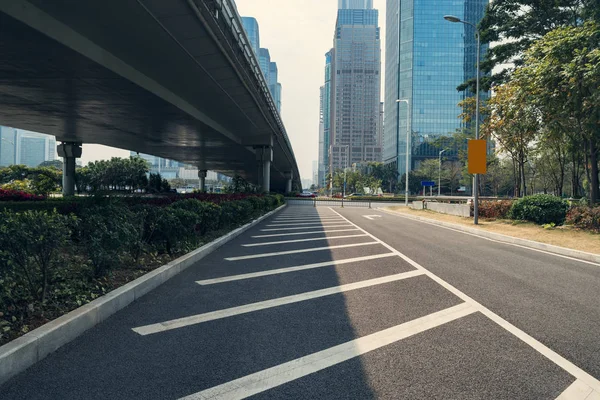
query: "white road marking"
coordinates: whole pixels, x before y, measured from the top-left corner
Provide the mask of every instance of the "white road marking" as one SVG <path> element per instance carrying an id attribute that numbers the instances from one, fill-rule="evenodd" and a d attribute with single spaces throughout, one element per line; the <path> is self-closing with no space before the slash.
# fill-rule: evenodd
<path id="1" fill-rule="evenodd" d="M 299 302 L 369 287 L 411 278 L 424 274 L 420 271 L 411 271 L 398 274 L 328 288 L 295 295 L 263 301 L 226 309 L 210 312 L 144 326 L 133 328 L 132 330 L 141 335 L 147 335 L 185 327 L 219 319 L 227 318 L 233 316 Z"/>
<path id="2" fill-rule="evenodd" d="M 272 270 L 268 270 L 252 273 L 243 274 L 223 277 L 198 281 L 196 283 L 203 285 L 209 285 L 241 280 L 249 279 L 273 275 L 293 272 L 311 269 L 333 266 L 338 266 L 346 264 L 384 258 L 397 257 L 396 253 L 386 253 L 369 256 L 358 257 L 347 259 L 337 260 L 291 267 L 281 268 Z"/>
<path id="3" fill-rule="evenodd" d="M 312 248 L 294 250 L 277 252 L 256 254 L 241 256 L 225 258 L 225 260 L 230 261 L 235 261 L 276 256 L 310 252 L 322 251 L 334 249 L 346 248 L 364 246 L 380 244 L 376 241 L 373 242 L 369 242 L 349 244 Z"/>
<path id="4" fill-rule="evenodd" d="M 473 307 L 464 303 L 375 333 L 284 363 L 202 391 L 182 398 L 182 400 L 234 400 L 246 398 L 327 368 L 423 332 L 469 315 L 476 311 Z"/>
<path id="5" fill-rule="evenodd" d="M 339 224 L 345 222 L 342 220 L 339 220 L 335 221 L 314 222 L 298 223 L 295 222 L 291 223 L 281 223 L 265 225 L 268 227 L 275 227 L 294 226 L 301 226 L 312 225 L 309 227 L 316 227 L 321 226 L 319 225 L 325 226 L 333 224 Z"/>
<path id="6" fill-rule="evenodd" d="M 275 220 L 287 220 L 285 221 L 292 220 L 317 220 L 336 219 L 340 219 L 340 217 L 336 216 L 321 216 L 317 217 L 311 216 L 291 217 L 280 217 L 282 216 L 272 219 Z"/>
<path id="7" fill-rule="evenodd" d="M 592 388 L 580 380 L 577 380 L 572 384 L 555 399 L 558 400 L 595 400 L 600 399 L 600 395 L 598 392 L 594 392 Z"/>
<path id="8" fill-rule="evenodd" d="M 363 217 L 370 220 L 374 220 L 376 218 L 380 218 L 383 216 L 379 215 L 363 215 Z"/>
<path id="9" fill-rule="evenodd" d="M 301 239 L 289 240 L 270 242 L 261 243 L 243 244 L 242 247 L 254 247 L 272 245 L 276 245 L 294 243 L 314 241 L 334 239 L 361 237 L 368 236 L 365 234 L 359 234 L 357 235 L 349 235 L 335 236 L 315 238 Z"/>
<path id="10" fill-rule="evenodd" d="M 312 231 L 306 232 L 291 233 L 273 234 L 263 235 L 251 236 L 251 238 L 266 238 L 275 237 L 288 236 L 305 235 L 314 234 L 331 233 L 342 232 L 355 231 L 359 229 L 353 228 L 349 229 L 327 230 Z"/>
<path id="11" fill-rule="evenodd" d="M 502 241 L 490 238 L 480 236 L 476 234 L 459 230 L 444 226 L 441 226 L 431 222 L 420 220 L 415 220 L 394 212 L 383 209 L 380 211 L 399 217 L 419 223 L 427 224 L 452 231 L 497 243 L 521 248 L 528 250 L 566 259 L 600 267 L 600 264 L 590 261 L 580 259 L 568 256 L 547 251 L 533 248 L 522 245 Z"/>
<path id="12" fill-rule="evenodd" d="M 290 230 L 313 229 L 319 227 L 317 226 L 315 227 L 299 227 L 283 228 L 279 228 L 261 229 L 262 232 L 276 231 L 289 230 Z M 346 227 L 350 226 L 347 224 L 343 224 L 345 225 L 329 225 L 325 227 L 327 228 L 331 228 Z"/>
<path id="13" fill-rule="evenodd" d="M 518 338 L 563 369 L 592 388 L 595 392 L 600 392 L 600 381 L 578 367 L 570 361 L 561 356 L 531 336 L 507 321 L 453 286 L 394 248 L 358 226 L 344 217 L 348 222 L 369 236 L 413 266 L 464 301 L 470 304 L 487 317 Z M 331 208 L 330 210 L 343 217 L 343 216 Z"/>

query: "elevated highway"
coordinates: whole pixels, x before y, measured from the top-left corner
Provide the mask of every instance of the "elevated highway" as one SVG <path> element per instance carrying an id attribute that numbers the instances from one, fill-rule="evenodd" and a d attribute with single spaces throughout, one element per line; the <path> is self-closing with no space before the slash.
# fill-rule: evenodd
<path id="1" fill-rule="evenodd" d="M 81 143 L 96 143 L 154 155 L 195 165 L 201 170 L 214 170 L 231 176 L 237 174 L 267 190 L 284 191 L 300 186 L 300 177 L 292 147 L 255 55 L 250 47 L 239 16 L 231 0 L 0 0 L 0 124 L 51 134 L 66 144 L 58 151 L 66 158 L 66 191 L 71 190 L 74 161 Z"/>

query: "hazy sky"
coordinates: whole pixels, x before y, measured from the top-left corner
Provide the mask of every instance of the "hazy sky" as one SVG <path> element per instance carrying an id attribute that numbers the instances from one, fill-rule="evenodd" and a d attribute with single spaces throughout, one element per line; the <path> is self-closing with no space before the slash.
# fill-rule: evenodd
<path id="1" fill-rule="evenodd" d="M 318 159 L 319 97 L 319 89 L 324 82 L 325 53 L 333 46 L 333 35 L 337 12 L 337 0 L 236 0 L 240 16 L 254 16 L 259 23 L 261 46 L 269 49 L 272 61 L 278 62 L 279 80 L 283 87 L 282 98 L 282 117 L 292 144 L 299 166 L 302 179 L 312 179 L 312 161 Z M 84 164 L 90 161 L 118 156 L 127 157 L 129 152 L 98 145 L 84 145 L 82 160 Z M 382 29 L 382 70 L 384 65 L 385 11 L 385 0 L 374 0 L 374 7 L 380 11 L 379 22 Z"/>

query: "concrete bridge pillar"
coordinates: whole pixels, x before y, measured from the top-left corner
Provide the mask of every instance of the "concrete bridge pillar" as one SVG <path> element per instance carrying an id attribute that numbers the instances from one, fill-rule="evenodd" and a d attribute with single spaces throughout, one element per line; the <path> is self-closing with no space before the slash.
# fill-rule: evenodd
<path id="1" fill-rule="evenodd" d="M 270 174 L 271 164 L 273 160 L 273 150 L 272 146 L 255 146 L 254 149 L 255 149 L 258 166 L 258 176 L 259 174 L 258 184 L 261 188 L 261 192 L 270 192 Z"/>
<path id="2" fill-rule="evenodd" d="M 285 172 L 286 184 L 286 194 L 288 194 L 292 192 L 293 173 L 292 171 L 288 171 L 290 172 Z"/>
<path id="3" fill-rule="evenodd" d="M 206 184 L 207 170 L 200 170 L 198 171 L 198 175 L 200 182 L 200 186 L 199 188 L 200 192 L 205 192 L 206 190 Z"/>
<path id="4" fill-rule="evenodd" d="M 76 159 L 81 157 L 82 153 L 81 143 L 75 142 L 62 142 L 57 148 L 58 155 L 63 158 L 63 196 L 66 197 L 75 195 L 75 181 Z"/>

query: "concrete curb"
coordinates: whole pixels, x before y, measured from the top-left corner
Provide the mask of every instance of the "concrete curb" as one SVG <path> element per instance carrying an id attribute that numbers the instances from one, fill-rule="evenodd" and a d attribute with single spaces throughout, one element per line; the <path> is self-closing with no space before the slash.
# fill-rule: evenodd
<path id="1" fill-rule="evenodd" d="M 484 238 L 495 240 L 497 241 L 552 253 L 563 256 L 569 257 L 600 264 L 600 255 L 566 248 L 534 241 L 482 230 L 468 227 L 452 223 L 416 216 L 412 216 L 399 213 L 386 209 L 381 209 L 381 211 L 401 217 L 426 223 L 456 230 Z"/>
<path id="2" fill-rule="evenodd" d="M 133 281 L 26 334 L 0 347 L 0 385 L 44 358 L 62 346 L 78 337 L 87 330 L 98 324 L 136 300 L 200 260 L 212 252 L 285 207 L 285 204 L 278 208 L 235 230 Z"/>

